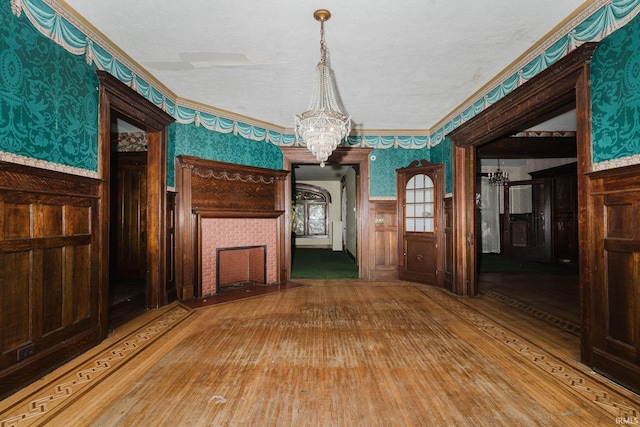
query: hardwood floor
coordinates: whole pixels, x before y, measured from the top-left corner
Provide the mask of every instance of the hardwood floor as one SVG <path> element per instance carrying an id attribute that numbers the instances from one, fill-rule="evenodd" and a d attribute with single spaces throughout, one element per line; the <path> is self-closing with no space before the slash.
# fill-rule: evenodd
<path id="1" fill-rule="evenodd" d="M 191 309 L 180 303 L 146 313 L 116 330 L 104 343 L 0 403 L 0 425 L 103 426 L 209 426 L 213 425 L 306 426 L 435 426 L 466 425 L 489 426 L 595 426 L 638 421 L 640 397 L 596 374 L 578 362 L 578 336 L 493 297 L 459 298 L 436 288 L 401 281 L 303 280 L 306 285 L 251 298 Z"/>

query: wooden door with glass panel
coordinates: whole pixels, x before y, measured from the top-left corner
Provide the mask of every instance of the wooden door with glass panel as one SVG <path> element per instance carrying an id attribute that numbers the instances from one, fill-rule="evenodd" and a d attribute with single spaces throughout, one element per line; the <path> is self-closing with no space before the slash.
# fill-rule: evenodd
<path id="1" fill-rule="evenodd" d="M 399 270 L 399 277 L 403 280 L 408 280 L 438 286 L 443 286 L 443 275 L 438 273 L 442 271 L 444 260 L 439 250 L 442 239 L 443 221 L 443 211 L 440 201 L 442 197 L 442 188 L 443 165 L 435 164 L 423 160 L 414 162 L 406 168 L 397 169 L 398 220 L 399 224 L 399 259 L 401 263 Z"/>

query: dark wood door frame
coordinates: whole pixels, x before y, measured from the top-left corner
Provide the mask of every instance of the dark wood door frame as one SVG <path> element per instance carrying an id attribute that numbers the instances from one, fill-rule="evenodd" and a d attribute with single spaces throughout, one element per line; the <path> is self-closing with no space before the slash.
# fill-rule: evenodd
<path id="1" fill-rule="evenodd" d="M 369 207 L 369 156 L 372 149 L 350 148 L 339 147 L 334 152 L 326 164 L 355 165 L 357 174 L 356 187 L 357 249 L 356 260 L 359 270 L 359 279 L 370 280 L 369 265 L 367 261 L 369 257 L 369 229 L 368 225 Z M 285 229 L 282 245 L 285 249 L 282 254 L 281 264 L 283 267 L 282 278 L 291 278 L 291 267 L 290 263 L 291 257 L 291 222 L 292 176 L 290 172 L 285 185 Z M 283 169 L 291 171 L 294 164 L 318 164 L 315 156 L 304 147 L 289 148 L 283 146 Z"/>
<path id="2" fill-rule="evenodd" d="M 100 221 L 101 231 L 100 254 L 102 274 L 100 312 L 101 333 L 104 338 L 108 332 L 108 299 L 109 273 L 109 220 L 110 168 L 110 142 L 111 118 L 114 113 L 148 133 L 147 169 L 147 291 L 146 303 L 148 308 L 156 308 L 165 304 L 166 266 L 166 189 L 167 155 L 167 126 L 176 120 L 107 72 L 96 71 L 100 83 L 99 104 L 99 171 L 102 181 L 100 209 Z"/>
<path id="3" fill-rule="evenodd" d="M 586 174 L 592 170 L 591 147 L 591 115 L 590 64 L 596 43 L 586 43 L 450 133 L 447 135 L 453 143 L 454 233 L 454 251 L 456 270 L 454 277 L 454 293 L 475 295 L 477 291 L 475 216 L 475 181 L 477 150 L 480 146 L 518 131 L 522 131 L 555 115 L 574 105 L 576 110 L 577 131 L 576 136 L 577 152 L 579 244 L 579 262 L 581 314 L 581 357 L 584 361 L 590 357 L 592 344 L 591 337 L 591 305 L 588 285 L 591 281 L 591 258 L 592 249 L 588 240 L 587 218 L 589 187 L 590 183 Z"/>

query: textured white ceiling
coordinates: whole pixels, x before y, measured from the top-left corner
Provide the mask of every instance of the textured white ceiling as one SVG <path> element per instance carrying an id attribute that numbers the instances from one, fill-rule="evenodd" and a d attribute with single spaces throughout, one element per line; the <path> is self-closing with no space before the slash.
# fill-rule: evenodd
<path id="1" fill-rule="evenodd" d="M 67 4 L 120 49 L 179 97 L 290 129 L 294 115 L 308 109 L 315 66 L 319 59 L 319 25 L 312 13 L 319 8 L 329 9 L 333 16 L 324 26 L 331 65 L 344 111 L 351 116 L 356 127 L 363 129 L 415 130 L 432 128 L 577 10 L 591 3 L 580 0 L 408 0 L 401 1 L 377 0 L 276 0 L 270 1 L 248 0 L 113 0 L 100 2 L 93 0 L 66 0 Z"/>

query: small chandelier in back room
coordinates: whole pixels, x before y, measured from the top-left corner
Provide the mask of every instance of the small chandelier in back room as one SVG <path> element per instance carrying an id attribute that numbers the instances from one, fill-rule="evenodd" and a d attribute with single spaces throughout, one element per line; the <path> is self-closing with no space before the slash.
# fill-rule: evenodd
<path id="1" fill-rule="evenodd" d="M 500 161 L 498 158 L 497 163 L 497 168 L 495 172 L 490 172 L 488 175 L 490 184 L 494 186 L 503 186 L 509 182 L 508 174 L 500 169 Z"/>
<path id="2" fill-rule="evenodd" d="M 314 12 L 314 18 L 320 22 L 320 47 L 321 59 L 317 65 L 311 101 L 307 111 L 295 116 L 295 133 L 297 138 L 303 140 L 307 147 L 316 157 L 321 167 L 325 167 L 325 162 L 340 143 L 349 133 L 351 129 L 351 119 L 341 112 L 337 104 L 335 91 L 327 60 L 327 53 L 324 38 L 324 23 L 332 16 L 328 10 L 321 9 Z"/>

